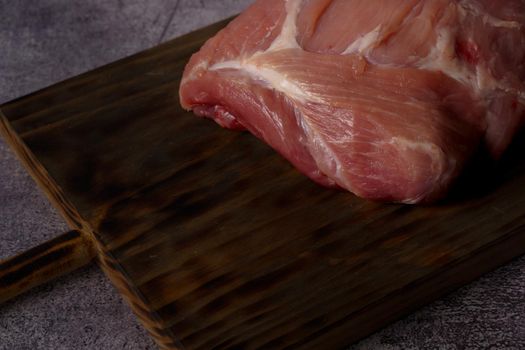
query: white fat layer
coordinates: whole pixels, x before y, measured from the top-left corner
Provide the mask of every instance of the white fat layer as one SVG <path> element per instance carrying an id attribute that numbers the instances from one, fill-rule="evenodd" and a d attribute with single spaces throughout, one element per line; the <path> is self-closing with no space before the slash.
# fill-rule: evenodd
<path id="1" fill-rule="evenodd" d="M 342 186 L 355 193 L 356 189 L 354 189 L 352 183 L 344 176 L 343 165 L 336 153 L 332 151 L 332 150 L 328 143 L 321 137 L 319 137 L 319 132 L 312 127 L 308 121 L 307 116 L 302 115 L 299 119 L 299 122 L 309 141 L 311 146 L 318 150 L 315 152 L 310 152 L 319 169 L 326 174 L 331 174 L 332 180 L 336 182 L 338 185 Z M 315 156 L 321 154 L 321 157 Z"/>
<path id="2" fill-rule="evenodd" d="M 190 73 L 181 80 L 181 85 L 183 85 L 188 82 L 196 79 L 199 72 L 203 72 L 209 68 L 209 62 L 207 59 L 201 61 L 193 67 Z"/>
<path id="3" fill-rule="evenodd" d="M 286 49 L 301 49 L 301 48 L 296 39 L 298 34 L 297 25 L 297 21 L 303 0 L 285 0 L 286 17 L 283 23 L 280 34 L 275 38 L 270 47 L 263 51 L 258 51 L 251 56 L 254 58 L 265 53 L 280 51 Z M 197 63 L 197 65 L 193 67 L 191 73 L 184 78 L 181 83 L 183 84 L 196 78 L 198 72 L 206 70 L 231 69 L 239 69 L 250 68 L 245 71 L 253 73 L 255 66 L 251 67 L 246 65 L 242 60 L 235 60 L 218 63 L 210 67 L 208 60 Z M 267 39 L 271 35 L 273 28 L 266 34 Z M 256 74 L 260 79 L 266 74 Z M 268 74 L 271 76 L 275 78 L 275 74 Z M 285 81 L 282 85 L 288 85 Z"/>
<path id="4" fill-rule="evenodd" d="M 286 5 L 286 18 L 283 24 L 281 31 L 279 35 L 265 52 L 269 52 L 278 51 L 285 49 L 296 48 L 301 48 L 297 42 L 297 37 L 298 33 L 297 26 L 297 20 L 301 7 L 303 0 L 286 0 L 285 7 Z"/>
<path id="5" fill-rule="evenodd" d="M 234 60 L 218 63 L 210 67 L 209 70 L 219 70 L 230 69 L 243 72 L 249 75 L 253 80 L 258 82 L 284 94 L 288 97 L 298 101 L 299 102 L 316 102 L 320 103 L 324 102 L 321 98 L 307 91 L 301 86 L 281 72 L 275 69 L 261 65 L 254 64 L 249 58 L 244 60 Z"/>
<path id="6" fill-rule="evenodd" d="M 403 148 L 408 149 L 418 150 L 430 155 L 432 159 L 440 159 L 435 155 L 443 152 L 440 149 L 436 144 L 429 142 L 420 142 L 411 140 L 401 137 L 392 137 L 390 141 L 391 144 L 395 144 Z"/>
<path id="7" fill-rule="evenodd" d="M 445 155 L 442 149 L 432 142 L 420 142 L 401 137 L 392 137 L 389 143 L 393 144 L 402 149 L 409 149 L 426 153 L 432 161 L 430 166 L 434 168 L 432 173 L 436 175 L 432 182 L 435 183 L 446 182 L 452 174 L 456 165 L 456 160 Z M 419 196 L 403 200 L 403 203 L 410 204 L 415 204 L 422 200 L 427 194 L 422 192 Z M 447 171 L 443 171 L 446 163 L 450 165 Z"/>
<path id="8" fill-rule="evenodd" d="M 409 149 L 416 150 L 423 152 L 429 155 L 432 160 L 432 165 L 437 167 L 442 168 L 445 163 L 449 163 L 449 170 L 446 172 L 438 171 L 434 172 L 441 175 L 440 179 L 446 179 L 451 176 L 456 166 L 457 162 L 455 158 L 451 158 L 445 155 L 442 149 L 434 143 L 426 141 L 422 142 L 418 141 L 414 141 L 406 138 L 400 137 L 392 137 L 390 141 L 391 144 L 394 144 L 405 149 Z"/>
<path id="9" fill-rule="evenodd" d="M 508 28 L 521 28 L 521 24 L 519 22 L 513 21 L 509 21 L 500 19 L 486 14 L 483 17 L 484 24 L 485 23 L 495 27 Z"/>
<path id="10" fill-rule="evenodd" d="M 209 70 L 214 70 L 231 69 L 244 72 L 250 76 L 253 80 L 258 81 L 282 93 L 291 98 L 300 102 L 323 102 L 321 98 L 307 91 L 295 81 L 276 69 L 259 64 L 255 64 L 254 59 L 271 52 L 275 52 L 287 49 L 301 49 L 297 42 L 297 18 L 299 14 L 303 0 L 286 0 L 286 18 L 283 23 L 280 34 L 274 40 L 268 49 L 264 51 L 258 51 L 249 58 L 221 62 L 209 67 Z"/>
<path id="11" fill-rule="evenodd" d="M 419 68 L 434 71 L 439 71 L 456 80 L 471 87 L 478 96 L 482 96 L 489 92 L 496 90 L 500 90 L 517 94 L 519 99 L 525 103 L 525 93 L 508 87 L 505 81 L 496 79 L 484 65 L 477 65 L 475 71 L 471 71 L 468 67 L 456 58 L 455 45 L 456 36 L 449 27 L 444 27 L 439 30 L 436 44 L 432 49 L 428 56 L 419 61 Z"/>
<path id="12" fill-rule="evenodd" d="M 422 59 L 419 64 L 420 68 L 435 71 L 440 71 L 454 79 L 469 85 L 476 85 L 472 83 L 477 81 L 472 73 L 468 68 L 458 62 L 455 58 L 455 36 L 448 27 L 444 27 L 438 32 L 436 44 L 427 57 Z"/>
<path id="13" fill-rule="evenodd" d="M 362 54 L 367 52 L 375 47 L 380 41 L 380 37 L 381 25 L 378 25 L 375 29 L 361 36 L 349 45 L 346 50 L 341 54 L 344 55 L 353 54 L 357 53 Z"/>

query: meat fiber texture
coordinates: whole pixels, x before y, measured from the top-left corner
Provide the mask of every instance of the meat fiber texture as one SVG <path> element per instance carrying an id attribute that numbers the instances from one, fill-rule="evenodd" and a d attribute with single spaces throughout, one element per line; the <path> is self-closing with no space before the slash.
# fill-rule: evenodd
<path id="1" fill-rule="evenodd" d="M 525 1 L 518 0 L 259 0 L 210 40 L 191 59 L 185 70 L 180 90 L 182 106 L 200 116 L 211 118 L 224 127 L 237 130 L 247 130 L 270 145 L 302 172 L 321 185 L 343 188 L 367 199 L 408 203 L 430 202 L 443 197 L 475 152 L 483 146 L 496 158 L 502 154 L 525 119 L 525 31 Z"/>

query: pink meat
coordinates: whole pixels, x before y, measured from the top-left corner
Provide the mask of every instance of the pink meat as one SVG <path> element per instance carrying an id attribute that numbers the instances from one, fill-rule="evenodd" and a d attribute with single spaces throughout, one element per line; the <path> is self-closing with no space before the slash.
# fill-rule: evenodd
<path id="1" fill-rule="evenodd" d="M 249 131 L 266 142 L 313 180 L 325 186 L 344 188 L 367 199 L 412 203 L 435 200 L 443 196 L 476 150 L 484 144 L 496 158 L 501 155 L 525 120 L 525 1 L 519 0 L 259 0 L 207 43 L 191 59 L 185 70 L 180 90 L 181 105 L 200 116 L 212 118 L 223 127 Z"/>

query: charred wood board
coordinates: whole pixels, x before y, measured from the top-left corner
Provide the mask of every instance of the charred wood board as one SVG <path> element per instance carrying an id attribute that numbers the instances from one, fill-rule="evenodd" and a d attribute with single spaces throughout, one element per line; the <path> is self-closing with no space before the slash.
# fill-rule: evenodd
<path id="1" fill-rule="evenodd" d="M 179 107 L 178 90 L 182 71 L 191 54 L 227 23 L 223 22 L 0 106 L 2 132 L 37 181 L 72 227 L 93 240 L 99 263 L 162 349 L 201 349 L 220 348 L 253 349 L 265 348 L 340 349 L 428 302 L 525 252 L 525 143 L 518 140 L 494 172 L 483 170 L 471 172 L 471 181 L 462 182 L 450 200 L 431 206 L 384 205 L 359 199 L 348 193 L 321 188 L 293 169 L 285 160 L 250 134 L 224 130 L 212 122 L 195 117 Z"/>

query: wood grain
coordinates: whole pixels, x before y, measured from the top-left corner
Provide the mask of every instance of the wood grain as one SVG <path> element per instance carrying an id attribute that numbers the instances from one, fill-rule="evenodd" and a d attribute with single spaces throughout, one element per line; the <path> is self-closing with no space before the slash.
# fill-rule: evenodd
<path id="1" fill-rule="evenodd" d="M 178 88 L 184 64 L 206 39 L 224 26 L 223 22 L 1 106 L 5 117 L 1 125 L 9 142 L 71 224 L 93 239 L 101 265 L 162 349 L 214 349 L 341 348 L 428 302 L 525 252 L 525 144 L 521 136 L 494 172 L 474 168 L 446 203 L 418 207 L 379 204 L 361 200 L 347 193 L 321 188 L 294 170 L 286 161 L 251 135 L 224 130 L 209 121 L 197 118 L 179 108 Z"/>
<path id="2" fill-rule="evenodd" d="M 95 254 L 90 242 L 85 239 L 79 231 L 70 231 L 16 256 L 6 260 L 0 261 L 0 304 L 13 298 L 35 287 L 51 281 L 88 264 L 93 260 Z"/>

